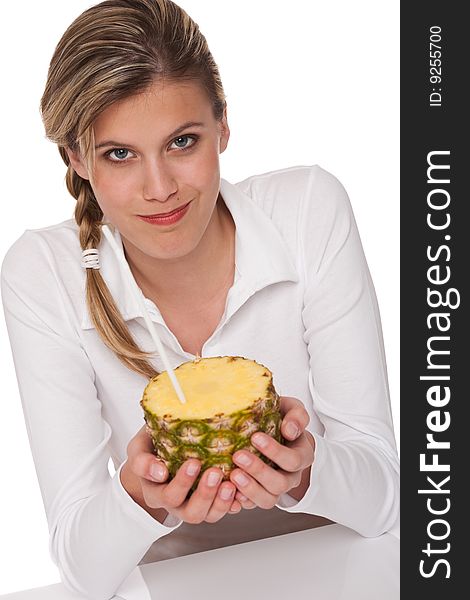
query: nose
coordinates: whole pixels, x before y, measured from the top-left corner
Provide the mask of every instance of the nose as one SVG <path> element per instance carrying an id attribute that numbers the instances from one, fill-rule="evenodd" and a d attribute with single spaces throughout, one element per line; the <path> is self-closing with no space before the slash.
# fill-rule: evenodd
<path id="1" fill-rule="evenodd" d="M 175 178 L 168 165 L 165 165 L 163 161 L 151 160 L 153 161 L 147 161 L 143 168 L 143 196 L 145 200 L 152 201 L 165 202 L 177 192 L 177 186 Z"/>

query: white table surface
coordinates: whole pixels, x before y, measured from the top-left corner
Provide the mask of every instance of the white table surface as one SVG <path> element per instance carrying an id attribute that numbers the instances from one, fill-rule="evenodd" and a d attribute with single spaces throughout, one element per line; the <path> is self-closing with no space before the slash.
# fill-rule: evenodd
<path id="1" fill-rule="evenodd" d="M 374 538 L 365 538 L 342 525 L 332 524 L 317 528 L 245 543 L 140 566 L 134 572 L 115 599 L 136 600 L 180 600 L 187 598 L 194 600 L 252 600 L 259 599 L 279 600 L 294 597 L 322 600 L 399 600 L 399 539 L 390 533 Z M 81 596 L 67 591 L 61 583 L 45 587 L 0 596 L 1 600 L 81 600 Z"/>

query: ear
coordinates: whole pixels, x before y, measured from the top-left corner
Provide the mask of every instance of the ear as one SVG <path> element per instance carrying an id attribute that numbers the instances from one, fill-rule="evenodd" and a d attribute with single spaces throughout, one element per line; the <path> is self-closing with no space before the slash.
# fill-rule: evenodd
<path id="1" fill-rule="evenodd" d="M 89 180 L 88 171 L 81 157 L 78 152 L 74 151 L 67 147 L 66 150 L 70 163 L 75 172 L 83 179 Z"/>
<path id="2" fill-rule="evenodd" d="M 227 147 L 230 136 L 230 130 L 228 125 L 227 116 L 227 104 L 225 107 L 223 117 L 220 123 L 220 130 L 219 153 L 223 153 Z"/>

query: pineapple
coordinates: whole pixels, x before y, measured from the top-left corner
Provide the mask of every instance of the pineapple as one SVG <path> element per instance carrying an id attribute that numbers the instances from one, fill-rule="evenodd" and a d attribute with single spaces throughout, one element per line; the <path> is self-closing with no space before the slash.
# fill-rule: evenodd
<path id="1" fill-rule="evenodd" d="M 282 444 L 284 440 L 281 435 L 280 397 L 274 389 L 271 372 L 265 367 L 252 360 L 241 357 L 224 356 L 220 357 L 200 358 L 184 363 L 174 370 L 185 395 L 186 403 L 182 404 L 176 395 L 167 372 L 163 372 L 151 379 L 144 391 L 141 402 L 148 430 L 152 438 L 156 454 L 167 466 L 170 480 L 185 461 L 190 458 L 196 458 L 202 462 L 202 468 L 189 493 L 188 498 L 196 488 L 203 473 L 209 467 L 217 466 L 223 471 L 223 480 L 228 480 L 231 471 L 236 467 L 231 458 L 232 454 L 243 448 L 258 456 L 271 467 L 278 468 L 273 462 L 259 452 L 250 442 L 251 435 L 258 431 L 266 433 Z"/>

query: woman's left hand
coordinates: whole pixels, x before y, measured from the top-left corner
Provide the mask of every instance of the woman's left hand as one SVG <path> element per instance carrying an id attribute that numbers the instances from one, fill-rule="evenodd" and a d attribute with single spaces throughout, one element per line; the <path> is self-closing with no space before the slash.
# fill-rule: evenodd
<path id="1" fill-rule="evenodd" d="M 304 430 L 309 422 L 309 416 L 299 399 L 281 396 L 280 401 L 280 407 L 283 418 L 281 425 L 281 434 L 286 440 L 286 444 L 282 445 L 266 434 L 259 432 L 252 435 L 251 442 L 260 452 L 278 465 L 280 469 L 274 469 L 263 462 L 261 458 L 246 450 L 237 451 L 232 457 L 238 468 L 231 471 L 230 478 L 238 490 L 235 498 L 239 501 L 243 508 L 250 509 L 256 506 L 265 509 L 269 509 L 275 506 L 281 495 L 300 485 L 303 471 L 312 465 L 314 458 L 315 444 L 313 436 Z M 245 456 L 251 463 L 245 465 L 242 461 Z"/>

